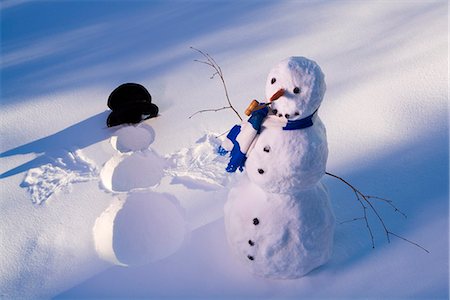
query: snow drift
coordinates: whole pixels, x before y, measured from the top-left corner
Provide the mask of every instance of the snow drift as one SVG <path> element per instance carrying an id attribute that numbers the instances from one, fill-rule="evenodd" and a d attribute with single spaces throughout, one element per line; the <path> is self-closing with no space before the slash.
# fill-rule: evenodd
<path id="1" fill-rule="evenodd" d="M 276 2 L 132 2 L 58 2 L 2 1 L 0 10 L 2 26 L 0 138 L 0 297 L 7 298 L 102 298 L 106 297 L 243 298 L 353 297 L 368 298 L 448 298 L 448 38 L 446 1 L 418 2 Z M 327 93 L 321 108 L 321 117 L 327 128 L 329 155 L 328 170 L 344 176 L 364 191 L 391 199 L 409 215 L 406 220 L 388 207 L 378 205 L 390 228 L 426 247 L 430 254 L 395 238 L 388 245 L 382 229 L 374 225 L 376 250 L 372 249 L 365 225 L 359 222 L 339 223 L 361 216 L 361 212 L 350 191 L 330 178 L 326 179 L 337 221 L 333 252 L 330 262 L 303 279 L 291 281 L 263 280 L 252 276 L 235 260 L 227 246 L 222 216 L 229 178 L 218 171 L 226 167 L 226 162 L 209 153 L 215 148 L 213 133 L 221 134 L 238 121 L 234 114 L 224 111 L 187 117 L 197 110 L 225 106 L 225 99 L 218 81 L 208 79 L 212 74 L 210 68 L 191 61 L 198 58 L 189 46 L 207 50 L 222 65 L 230 96 L 239 111 L 243 111 L 251 99 L 263 100 L 265 78 L 271 66 L 282 58 L 297 55 L 311 57 L 320 64 L 327 78 Z M 182 244 L 166 244 L 156 257 L 143 255 L 139 263 L 177 251 L 163 259 L 138 267 L 115 267 L 98 256 L 93 231 L 97 220 L 114 203 L 125 200 L 134 193 L 163 195 L 167 209 L 174 216 L 182 215 L 186 224 L 186 235 Z M 106 128 L 106 99 L 113 89 L 123 82 L 139 82 L 148 88 L 160 110 L 160 117 L 144 122 L 155 132 L 153 142 L 149 132 L 139 131 L 130 135 L 136 144 L 111 144 L 110 139 L 120 128 Z M 111 158 L 140 151 L 150 143 L 152 162 L 165 160 L 163 175 L 141 184 L 127 186 L 109 190 L 101 184 L 100 171 Z M 130 209 L 152 230 L 138 207 L 130 203 Z M 182 229 L 174 225 L 177 241 L 181 241 Z M 131 253 L 120 247 L 123 260 Z M 137 227 L 137 236 L 147 229 Z"/>

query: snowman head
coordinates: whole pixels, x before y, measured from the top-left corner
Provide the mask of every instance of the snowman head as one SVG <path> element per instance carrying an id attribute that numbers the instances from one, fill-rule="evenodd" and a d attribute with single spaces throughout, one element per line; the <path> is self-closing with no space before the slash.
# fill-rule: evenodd
<path id="1" fill-rule="evenodd" d="M 271 106 L 273 115 L 290 120 L 295 120 L 307 117 L 320 107 L 326 88 L 324 79 L 324 75 L 317 63 L 304 57 L 291 57 L 282 61 L 271 70 L 267 78 L 266 87 L 266 96 L 269 100 L 279 89 L 283 90 L 283 95 L 273 102 Z"/>

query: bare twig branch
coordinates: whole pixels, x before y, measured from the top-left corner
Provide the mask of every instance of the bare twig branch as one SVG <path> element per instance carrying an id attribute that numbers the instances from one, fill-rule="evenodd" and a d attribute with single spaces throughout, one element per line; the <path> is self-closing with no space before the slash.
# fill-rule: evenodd
<path id="1" fill-rule="evenodd" d="M 197 114 L 207 112 L 215 112 L 230 108 L 231 107 L 227 106 L 225 107 L 224 107 L 216 109 L 208 109 L 200 110 L 196 112 L 190 116 L 189 115 L 189 119 L 190 119 Z"/>
<path id="2" fill-rule="evenodd" d="M 390 243 L 390 236 L 394 236 L 407 242 L 413 245 L 418 247 L 428 253 L 430 252 L 420 245 L 393 232 L 389 230 L 381 216 L 377 210 L 373 205 L 370 200 L 371 199 L 381 200 L 389 205 L 397 212 L 401 214 L 406 218 L 406 215 L 393 205 L 391 200 L 386 199 L 374 196 L 369 196 L 364 194 L 354 186 L 347 181 L 341 177 L 326 171 L 326 175 L 328 175 L 339 180 L 348 186 L 354 193 L 358 201 L 363 208 L 363 217 L 353 219 L 356 220 L 364 220 L 366 224 L 367 229 L 371 238 L 372 247 L 375 248 L 373 232 L 368 221 L 367 212 L 368 207 L 372 211 L 379 221 L 383 228 L 385 232 L 388 243 Z"/>
<path id="3" fill-rule="evenodd" d="M 414 245 L 420 248 L 425 251 L 425 252 L 430 253 L 428 250 L 420 245 L 419 244 L 407 239 L 392 232 L 389 232 L 389 234 L 390 234 L 409 243 Z"/>
<path id="4" fill-rule="evenodd" d="M 396 207 L 393 203 L 393 201 L 391 200 L 386 199 L 375 196 L 372 196 L 366 195 L 366 198 L 369 199 L 374 199 L 383 201 L 393 208 L 395 212 L 397 212 L 401 214 L 406 220 L 407 216 L 407 215 Z"/>
<path id="5" fill-rule="evenodd" d="M 215 137 L 218 138 L 224 135 L 229 133 L 231 130 L 231 129 L 228 130 L 222 133 Z"/>
<path id="6" fill-rule="evenodd" d="M 213 64 L 209 62 L 199 60 L 195 59 L 194 61 L 200 63 L 205 64 L 211 67 L 215 68 Z"/>
<path id="7" fill-rule="evenodd" d="M 365 218 L 363 217 L 356 217 L 358 218 L 354 218 L 352 219 L 346 220 L 339 222 L 340 225 L 353 222 L 357 221 L 362 220 Z"/>
<path id="8" fill-rule="evenodd" d="M 361 205 L 363 209 L 363 220 L 365 221 L 366 227 L 368 231 L 371 240 L 372 246 L 372 248 L 375 248 L 374 236 L 368 220 L 367 213 L 367 207 L 362 201 L 359 195 L 355 189 L 354 191 L 355 195 L 358 201 Z"/>
<path id="9" fill-rule="evenodd" d="M 203 51 L 193 47 L 189 47 L 192 49 L 200 53 L 206 60 L 207 61 L 199 60 L 193 60 L 200 63 L 205 64 L 213 68 L 215 71 L 209 79 L 213 79 L 215 76 L 219 76 L 223 86 L 228 104 L 229 105 L 218 109 L 211 109 L 201 110 L 196 112 L 189 117 L 190 118 L 197 114 L 205 112 L 209 112 L 211 111 L 215 112 L 226 109 L 231 109 L 236 114 L 238 118 L 242 121 L 242 118 L 232 104 L 230 99 L 229 96 L 228 91 L 223 74 L 222 70 L 221 68 L 213 58 L 207 53 L 203 52 Z"/>

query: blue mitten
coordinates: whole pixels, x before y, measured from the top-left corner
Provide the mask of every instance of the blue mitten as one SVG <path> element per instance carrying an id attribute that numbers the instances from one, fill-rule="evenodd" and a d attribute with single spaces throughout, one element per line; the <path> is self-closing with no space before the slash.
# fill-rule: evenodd
<path id="1" fill-rule="evenodd" d="M 268 113 L 268 108 L 267 106 L 263 108 L 255 111 L 254 111 L 251 116 L 248 120 L 248 122 L 252 124 L 252 126 L 257 132 L 259 135 L 260 131 L 261 125 Z"/>
<path id="2" fill-rule="evenodd" d="M 239 142 L 238 143 L 237 138 L 241 132 L 242 127 L 239 125 L 235 125 L 230 131 L 227 136 L 228 140 L 229 140 L 233 143 L 233 147 L 230 153 L 230 160 L 228 165 L 226 171 L 231 173 L 237 170 L 243 171 L 246 159 L 247 159 L 246 155 L 243 151 L 247 152 L 248 149 L 241 149 Z M 255 137 L 260 132 L 262 123 L 266 117 L 268 113 L 268 108 L 264 106 L 264 108 L 254 111 L 248 121 L 251 124 L 254 131 L 250 132 L 247 130 L 253 131 L 249 126 L 243 128 L 247 131 L 243 138 L 252 139 L 243 144 L 250 145 L 252 141 Z M 223 148 L 219 146 L 218 152 L 221 156 L 227 154 L 227 151 Z"/>

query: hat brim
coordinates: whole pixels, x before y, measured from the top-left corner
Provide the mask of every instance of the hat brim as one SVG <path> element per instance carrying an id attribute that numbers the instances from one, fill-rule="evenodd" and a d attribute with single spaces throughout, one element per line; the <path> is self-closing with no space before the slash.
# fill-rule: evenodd
<path id="1" fill-rule="evenodd" d="M 112 111 L 108 117 L 106 122 L 108 127 L 111 127 L 123 124 L 135 124 L 147 119 L 157 116 L 159 111 L 158 107 L 152 103 L 134 103 L 126 108 Z"/>

